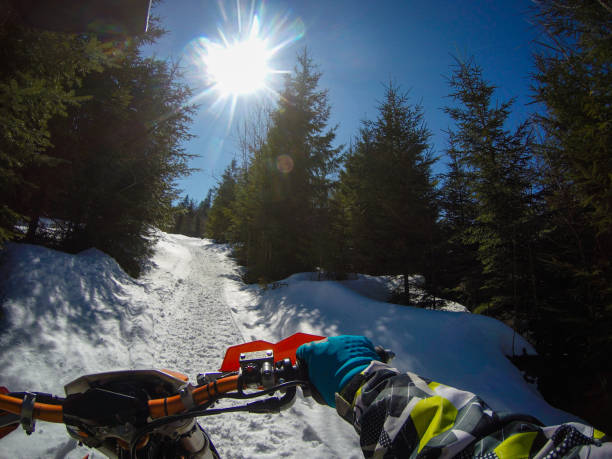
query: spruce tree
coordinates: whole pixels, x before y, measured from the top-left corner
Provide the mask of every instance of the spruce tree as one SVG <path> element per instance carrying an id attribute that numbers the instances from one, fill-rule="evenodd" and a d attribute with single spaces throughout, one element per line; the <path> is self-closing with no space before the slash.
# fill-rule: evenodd
<path id="1" fill-rule="evenodd" d="M 448 207 L 446 211 L 447 218 L 455 218 L 463 214 L 463 221 L 457 220 L 450 223 L 456 226 L 464 243 L 476 245 L 478 259 L 482 265 L 481 290 L 483 296 L 481 305 L 477 309 L 515 322 L 533 308 L 535 295 L 533 278 L 532 247 L 536 236 L 532 224 L 533 219 L 531 185 L 534 180 L 530 164 L 532 144 L 531 128 L 527 122 L 521 124 L 511 131 L 505 127 L 514 100 L 493 104 L 494 86 L 484 80 L 481 69 L 471 61 L 457 61 L 450 78 L 451 98 L 457 103 L 444 109 L 456 123 L 456 129 L 450 130 L 451 146 L 451 173 L 456 173 L 446 184 L 445 194 L 450 197 L 459 183 L 462 196 L 468 194 L 465 209 Z M 448 201 L 450 205 L 463 203 Z"/>
<path id="2" fill-rule="evenodd" d="M 151 227 L 166 227 L 171 220 L 172 201 L 176 198 L 175 179 L 189 172 L 187 155 L 181 147 L 182 140 L 190 138 L 187 128 L 193 108 L 185 104 L 190 94 L 189 88 L 179 82 L 180 73 L 175 65 L 164 61 L 142 58 L 141 45 L 154 41 L 162 32 L 153 25 L 148 33 L 123 42 L 99 44 L 86 34 L 74 35 L 36 31 L 15 26 L 3 41 L 2 52 L 10 64 L 2 78 L 13 83 L 5 88 L 9 97 L 8 107 L 21 118 L 10 117 L 8 125 L 16 128 L 0 141 L 0 169 L 9 171 L 10 180 L 4 183 L 0 206 L 29 219 L 28 237 L 35 237 L 40 216 L 55 221 L 54 234 L 43 242 L 74 253 L 93 246 L 110 254 L 131 274 L 137 274 L 152 245 Z M 28 108 L 21 111 L 19 100 Z"/>
<path id="3" fill-rule="evenodd" d="M 208 214 L 212 205 L 212 190 L 209 190 L 204 200 L 200 202 L 196 210 L 195 215 L 195 223 L 194 236 L 199 238 L 204 237 Z"/>
<path id="4" fill-rule="evenodd" d="M 431 274 L 433 266 L 431 256 L 436 230 L 437 208 L 435 184 L 431 174 L 431 166 L 434 161 L 428 141 L 430 134 L 425 125 L 421 105 L 409 105 L 407 96 L 391 83 L 386 89 L 385 98 L 378 108 L 377 120 L 364 122 L 354 147 L 347 156 L 344 170 L 341 174 L 340 192 L 343 203 L 346 209 L 352 248 L 354 266 L 357 270 L 374 274 L 403 274 L 405 301 L 410 302 L 408 276 L 414 273 Z"/>
<path id="5" fill-rule="evenodd" d="M 75 92 L 85 75 L 99 71 L 114 60 L 109 51 L 112 45 L 100 43 L 96 38 L 84 34 L 74 35 L 32 29 L 22 24 L 18 14 L 9 5 L 3 4 L 3 19 L 0 25 L 0 58 L 3 64 L 0 68 L 0 123 L 3 127 L 0 131 L 0 243 L 15 236 L 14 227 L 19 221 L 24 222 L 31 218 L 30 237 L 34 236 L 39 217 L 39 203 L 51 192 L 40 179 L 40 172 L 59 165 L 59 161 L 47 153 L 52 144 L 49 122 L 56 117 L 66 116 L 67 109 L 84 101 Z"/>
<path id="6" fill-rule="evenodd" d="M 327 124 L 330 113 L 326 91 L 318 89 L 320 74 L 316 69 L 309 54 L 305 51 L 300 54 L 293 74 L 287 77 L 277 108 L 272 114 L 265 141 L 252 157 L 240 183 L 235 210 L 235 235 L 241 244 L 240 257 L 248 266 L 250 280 L 275 280 L 295 272 L 311 270 L 320 265 L 323 247 L 321 243 L 327 230 L 329 208 L 328 199 L 331 184 L 330 175 L 336 166 L 336 158 L 339 150 L 331 145 L 335 136 L 335 128 L 328 129 Z"/>
<path id="7" fill-rule="evenodd" d="M 212 205 L 208 213 L 205 236 L 221 243 L 230 242 L 236 242 L 232 235 L 231 230 L 234 205 L 236 198 L 236 183 L 238 178 L 239 170 L 236 161 L 234 159 L 224 172 L 215 191 L 212 201 Z"/>
<path id="8" fill-rule="evenodd" d="M 70 167 L 47 172 L 51 182 L 56 184 L 57 194 L 48 208 L 51 217 L 70 222 L 61 246 L 70 251 L 79 251 L 93 246 L 110 254 L 131 274 L 137 274 L 141 263 L 149 254 L 152 246 L 151 227 L 168 227 L 172 218 L 172 202 L 177 196 L 175 179 L 190 172 L 186 162 L 192 155 L 186 154 L 181 145 L 182 141 L 191 137 L 187 130 L 194 108 L 185 105 L 191 91 L 179 81 L 176 67 L 165 61 L 142 58 L 138 46 L 126 50 L 121 63 L 84 79 L 80 93 L 89 96 L 89 100 L 70 110 L 67 118 L 56 122 L 53 127 L 52 140 L 55 145 L 50 154 L 69 163 Z"/>
<path id="9" fill-rule="evenodd" d="M 536 4 L 536 19 L 546 36 L 542 47 L 536 56 L 535 97 L 545 108 L 537 117 L 545 137 L 537 151 L 541 166 L 541 185 L 547 223 L 542 247 L 543 271 L 550 283 L 546 293 L 547 307 L 538 331 L 541 353 L 551 356 L 565 355 L 573 364 L 586 372 L 604 372 L 610 369 L 607 356 L 612 352 L 612 241 L 612 130 L 609 125 L 612 115 L 612 8 L 603 1 L 543 0 Z"/>
<path id="10" fill-rule="evenodd" d="M 457 301 L 471 309 L 473 309 L 482 302 L 481 286 L 482 274 L 482 268 L 477 256 L 477 244 L 470 242 L 469 233 L 475 223 L 477 214 L 477 204 L 471 190 L 471 174 L 459 148 L 460 140 L 455 132 L 448 131 L 448 146 L 446 150 L 447 164 L 447 170 L 442 176 L 442 186 L 440 192 L 440 204 L 442 212 L 441 226 L 442 236 L 439 244 L 436 248 L 437 254 L 441 261 L 440 266 L 439 280 L 445 296 Z"/>

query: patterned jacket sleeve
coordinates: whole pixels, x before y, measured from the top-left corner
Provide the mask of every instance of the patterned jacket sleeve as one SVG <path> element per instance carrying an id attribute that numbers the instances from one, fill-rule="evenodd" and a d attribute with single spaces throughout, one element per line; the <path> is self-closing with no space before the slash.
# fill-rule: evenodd
<path id="1" fill-rule="evenodd" d="M 544 426 L 536 419 L 528 415 L 495 413 L 476 395 L 428 380 L 411 373 L 401 373 L 397 370 L 374 360 L 362 373 L 354 377 L 336 398 L 336 408 L 342 417 L 353 424 L 360 437 L 360 444 L 365 457 L 439 458 L 533 458 L 612 458 L 612 445 L 610 437 L 592 427 L 577 423 L 569 423 L 548 427 Z"/>

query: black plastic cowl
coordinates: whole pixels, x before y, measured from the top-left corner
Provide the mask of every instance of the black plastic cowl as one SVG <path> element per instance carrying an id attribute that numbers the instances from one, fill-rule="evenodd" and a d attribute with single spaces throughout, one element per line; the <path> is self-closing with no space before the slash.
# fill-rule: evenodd
<path id="1" fill-rule="evenodd" d="M 77 425 L 82 423 L 99 426 L 109 426 L 121 424 L 128 422 L 137 425 L 145 422 L 148 415 L 148 407 L 146 403 L 134 397 L 102 389 L 97 388 L 81 393 L 68 395 L 63 404 L 64 423 L 70 425 Z"/>

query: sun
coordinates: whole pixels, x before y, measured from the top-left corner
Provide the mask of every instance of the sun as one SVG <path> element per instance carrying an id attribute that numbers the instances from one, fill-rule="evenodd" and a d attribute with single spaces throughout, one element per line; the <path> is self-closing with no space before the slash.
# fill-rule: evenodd
<path id="1" fill-rule="evenodd" d="M 277 89 L 282 83 L 281 77 L 287 76 L 291 71 L 276 68 L 280 59 L 279 53 L 301 39 L 305 33 L 305 26 L 299 17 L 293 18 L 290 12 L 271 11 L 264 0 L 236 0 L 235 10 L 225 8 L 225 2 L 218 1 L 221 19 L 217 26 L 217 37 L 201 35 L 193 39 L 185 46 L 182 57 L 187 63 L 184 74 L 194 83 L 194 94 L 188 104 L 199 104 L 204 100 L 207 113 L 213 114 L 219 119 L 227 120 L 227 130 L 231 127 L 235 118 L 245 116 L 249 108 L 258 104 L 262 106 L 275 103 L 281 96 Z"/>
<path id="2" fill-rule="evenodd" d="M 266 40 L 259 36 L 259 23 L 256 16 L 246 39 L 229 44 L 224 38 L 223 43 L 208 43 L 207 52 L 202 56 L 208 79 L 223 96 L 235 96 L 253 93 L 265 87 L 267 77 L 272 72 L 267 63 L 273 53 L 267 46 Z"/>
<path id="3" fill-rule="evenodd" d="M 219 91 L 225 95 L 239 95 L 252 93 L 263 88 L 270 70 L 268 66 L 269 53 L 263 40 L 258 37 L 253 38 L 227 46 L 222 45 L 211 47 L 206 58 L 206 66 L 209 78 Z"/>

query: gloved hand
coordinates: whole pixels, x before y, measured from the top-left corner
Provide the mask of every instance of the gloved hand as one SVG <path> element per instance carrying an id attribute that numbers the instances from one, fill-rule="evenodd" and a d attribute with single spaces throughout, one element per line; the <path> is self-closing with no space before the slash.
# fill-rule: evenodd
<path id="1" fill-rule="evenodd" d="M 372 360 L 380 360 L 371 341 L 363 336 L 342 335 L 328 338 L 324 340 L 305 344 L 299 347 L 296 352 L 297 359 L 307 365 L 309 379 L 329 406 L 335 407 L 335 393 L 340 391 L 350 380 L 354 376 L 364 370 Z"/>

